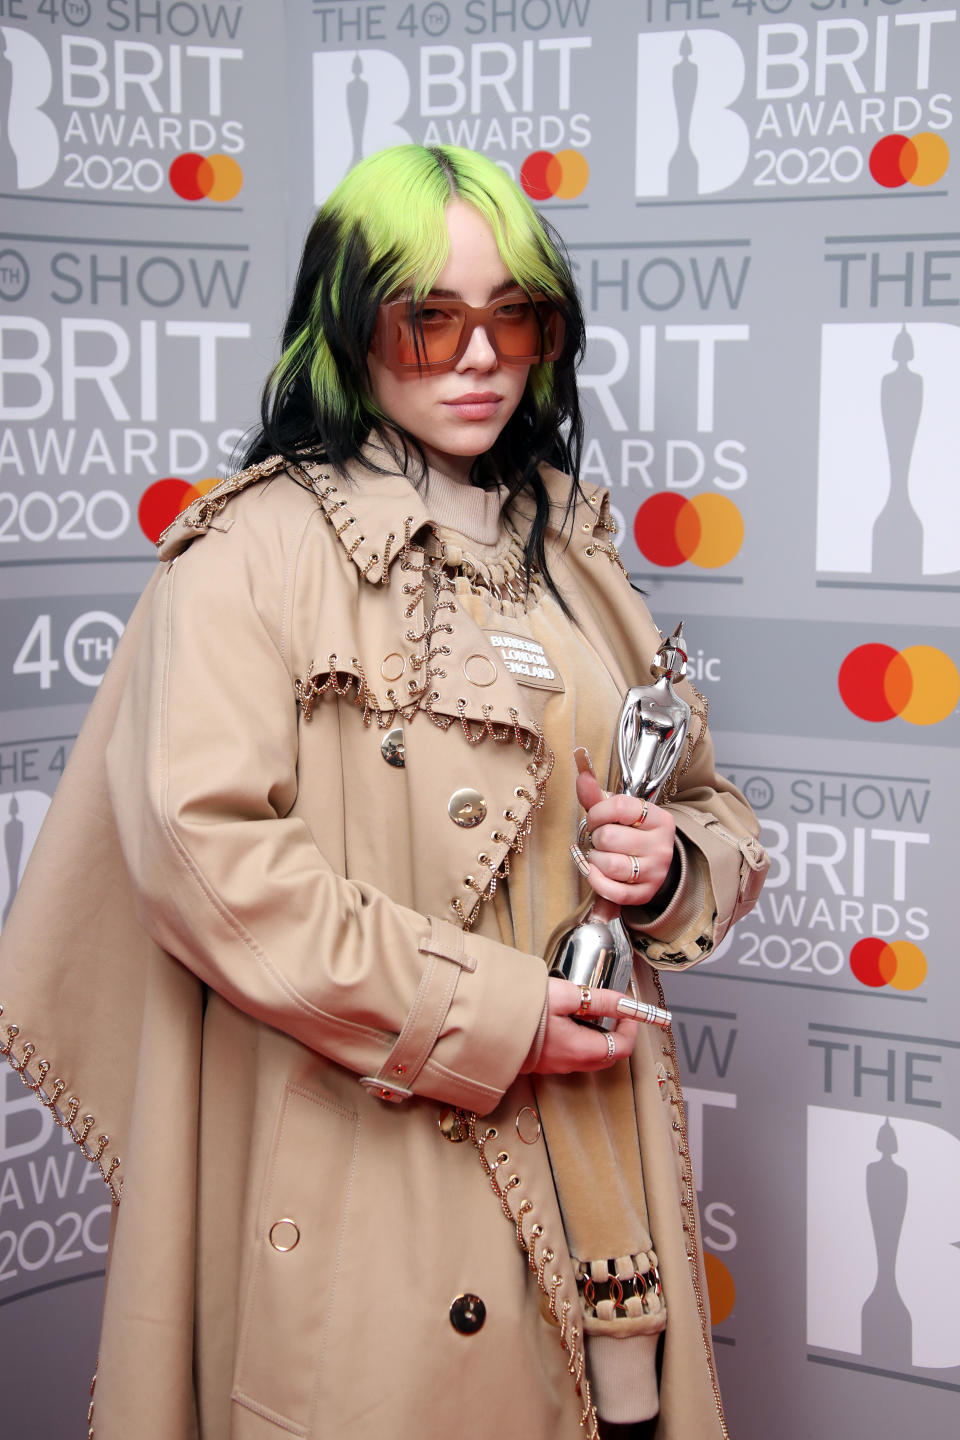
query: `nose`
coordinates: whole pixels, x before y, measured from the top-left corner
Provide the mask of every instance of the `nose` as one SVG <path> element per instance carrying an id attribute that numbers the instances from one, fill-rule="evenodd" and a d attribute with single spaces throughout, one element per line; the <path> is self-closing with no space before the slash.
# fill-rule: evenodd
<path id="1" fill-rule="evenodd" d="M 457 372 L 469 371 L 488 372 L 497 368 L 498 358 L 483 326 L 477 324 L 472 331 L 465 351 L 456 367 Z"/>

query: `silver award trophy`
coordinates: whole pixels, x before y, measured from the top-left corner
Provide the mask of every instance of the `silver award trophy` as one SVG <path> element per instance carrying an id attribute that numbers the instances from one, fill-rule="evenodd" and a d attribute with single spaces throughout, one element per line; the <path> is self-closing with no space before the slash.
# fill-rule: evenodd
<path id="1" fill-rule="evenodd" d="M 675 691 L 672 684 L 686 674 L 686 657 L 682 621 L 673 634 L 661 644 L 651 666 L 654 683 L 631 688 L 624 699 L 617 730 L 617 744 L 622 784 L 621 793 L 655 803 L 680 755 L 691 717 L 690 707 Z M 548 973 L 588 989 L 609 988 L 625 993 L 633 973 L 633 947 L 622 920 L 619 908 L 597 897 L 588 918 L 571 929 L 556 931 L 547 948 Z M 633 1001 L 630 1017 L 661 1025 L 669 1024 L 668 1012 Z M 585 1017 L 581 1020 L 603 1030 L 611 1030 L 617 1022 L 615 1017 Z"/>

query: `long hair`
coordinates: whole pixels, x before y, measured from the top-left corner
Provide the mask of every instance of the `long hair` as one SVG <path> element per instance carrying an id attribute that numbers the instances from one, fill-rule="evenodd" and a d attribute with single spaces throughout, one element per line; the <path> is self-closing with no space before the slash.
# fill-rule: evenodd
<path id="1" fill-rule="evenodd" d="M 547 567 L 544 544 L 550 504 L 537 467 L 544 461 L 571 475 L 568 515 L 577 490 L 584 431 L 574 371 L 584 347 L 584 318 L 561 239 L 503 170 L 483 155 L 454 146 L 425 147 L 411 144 L 389 148 L 367 157 L 346 175 L 320 209 L 308 233 L 282 338 L 282 352 L 263 389 L 260 424 L 245 454 L 245 465 L 278 453 L 292 463 L 320 459 L 342 472 L 350 459 L 374 465 L 361 451 L 371 431 L 396 454 L 395 436 L 404 447 L 396 460 L 417 486 L 425 480 L 427 463 L 419 442 L 380 410 L 373 396 L 367 360 L 379 304 L 404 292 L 417 300 L 428 293 L 446 262 L 450 243 L 444 213 L 454 197 L 471 204 L 491 225 L 504 264 L 523 289 L 548 295 L 565 317 L 565 340 L 559 359 L 532 365 L 522 399 L 489 453 L 475 460 L 470 479 L 476 485 L 504 484 L 510 499 L 526 490 L 537 508 L 525 549 L 527 576 L 536 564 L 551 591 L 560 599 Z"/>

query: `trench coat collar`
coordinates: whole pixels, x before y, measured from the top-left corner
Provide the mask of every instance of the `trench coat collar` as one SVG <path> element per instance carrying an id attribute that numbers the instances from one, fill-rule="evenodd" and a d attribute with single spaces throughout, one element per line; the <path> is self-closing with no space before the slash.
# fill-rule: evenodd
<path id="1" fill-rule="evenodd" d="M 349 463 L 346 476 L 338 474 L 332 467 L 309 464 L 300 467 L 315 492 L 343 547 L 365 579 L 375 584 L 388 584 L 390 568 L 413 541 L 422 541 L 425 530 L 438 536 L 440 527 L 430 507 L 429 488 L 425 498 L 397 468 L 388 451 L 378 446 L 374 452 L 377 463 L 383 464 L 385 473 L 370 470 L 357 461 Z M 550 529 L 557 535 L 568 527 L 567 504 L 571 479 L 546 464 L 539 469 L 551 503 Z M 592 529 L 607 506 L 607 492 L 597 485 L 581 485 L 582 498 L 578 498 L 571 521 Z M 525 528 L 535 511 L 530 496 L 518 496 L 510 503 L 510 512 Z"/>
<path id="2" fill-rule="evenodd" d="M 281 456 L 273 456 L 224 479 L 192 503 L 164 530 L 157 543 L 158 557 L 165 562 L 173 558 L 200 534 L 211 528 L 228 527 L 230 518 L 220 518 L 232 498 L 250 485 L 271 478 L 286 469 L 294 480 L 314 492 L 342 547 L 364 578 L 372 584 L 388 584 L 392 566 L 414 541 L 423 541 L 425 531 L 438 535 L 440 527 L 430 510 L 429 491 L 425 498 L 401 471 L 388 450 L 378 443 L 369 445 L 374 461 L 383 468 L 373 471 L 359 461 L 348 462 L 345 474 L 330 465 L 310 462 L 291 468 Z M 608 509 L 608 494 L 602 487 L 583 483 L 571 517 L 566 513 L 571 479 L 545 463 L 539 469 L 551 503 L 550 529 L 555 539 L 570 526 L 592 530 Z M 535 510 L 530 496 L 521 494 L 512 501 L 509 509 L 525 529 Z"/>

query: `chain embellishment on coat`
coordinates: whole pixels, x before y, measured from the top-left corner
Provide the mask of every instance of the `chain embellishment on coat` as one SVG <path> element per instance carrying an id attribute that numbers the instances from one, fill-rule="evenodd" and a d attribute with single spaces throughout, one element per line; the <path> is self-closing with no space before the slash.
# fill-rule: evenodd
<path id="1" fill-rule="evenodd" d="M 592 558 L 599 552 L 605 555 L 611 563 L 615 563 L 625 576 L 629 579 L 628 573 L 616 546 L 612 541 L 608 542 L 596 536 L 596 530 L 610 534 L 615 534 L 618 528 L 615 522 L 605 512 L 595 516 L 592 528 L 595 533 L 585 548 L 584 553 L 587 557 Z M 589 528 L 588 522 L 584 520 L 583 525 L 585 529 Z"/>
<path id="2" fill-rule="evenodd" d="M 544 592 L 543 575 L 536 565 L 531 565 L 528 572 L 522 539 L 510 528 L 508 547 L 492 559 L 480 559 L 457 545 L 441 541 L 440 559 L 455 578 L 463 577 L 472 594 L 479 596 L 501 614 L 515 614 L 519 607 L 525 613 L 537 604 Z"/>
<path id="3" fill-rule="evenodd" d="M 459 897 L 452 897 L 450 903 L 462 928 L 468 932 L 476 921 L 481 905 L 493 899 L 499 881 L 509 877 L 511 856 L 522 853 L 525 841 L 532 829 L 536 813 L 542 808 L 546 797 L 546 787 L 555 764 L 555 755 L 546 742 L 540 727 L 536 726 L 536 746 L 532 757 L 526 768 L 533 783 L 533 791 L 525 786 L 515 786 L 514 795 L 527 803 L 528 808 L 522 820 L 511 806 L 502 812 L 503 817 L 513 828 L 512 837 L 496 827 L 491 833 L 493 844 L 506 844 L 508 849 L 498 864 L 484 850 L 478 853 L 476 861 L 490 872 L 481 884 L 471 873 L 464 877 L 464 883 L 478 895 L 479 903 L 467 914 Z M 485 712 L 480 731 L 472 731 L 465 713 L 466 700 L 459 700 L 458 709 L 465 736 L 469 744 L 475 745 L 489 736 L 498 743 L 509 743 L 513 740 L 524 749 L 528 748 L 528 740 L 521 729 L 517 712 L 512 707 L 508 712 L 512 722 L 512 730 L 505 725 L 499 731 Z M 483 711 L 488 712 L 490 707 L 484 706 Z"/>
<path id="4" fill-rule="evenodd" d="M 679 1079 L 679 1066 L 675 1037 L 669 1026 L 662 1037 L 669 1042 L 661 1046 L 661 1053 L 670 1060 L 673 1074 L 669 1077 L 676 1093 L 670 1097 L 670 1103 L 676 1108 L 677 1116 L 671 1125 L 678 1138 L 677 1148 L 682 1183 L 681 1202 L 686 1255 L 690 1268 L 690 1275 L 699 1314 L 703 1347 L 723 1440 L 731 1440 L 725 1418 L 713 1354 L 706 1304 L 699 1275 L 698 1262 L 697 1220 L 694 1179 L 690 1160 L 684 1099 Z M 660 1007 L 666 1008 L 666 1001 L 658 970 L 652 970 Z"/>
<path id="5" fill-rule="evenodd" d="M 181 522 L 193 529 L 201 531 L 208 529 L 216 515 L 223 510 L 233 495 L 255 481 L 271 476 L 287 465 L 282 455 L 274 455 L 227 477 L 208 491 L 199 501 L 195 502 L 179 515 L 164 529 L 156 543 L 158 548 L 162 546 L 167 535 Z"/>
<path id="6" fill-rule="evenodd" d="M 559 1327 L 560 1344 L 568 1359 L 567 1368 L 574 1381 L 575 1389 L 582 1405 L 580 1423 L 589 1440 L 598 1440 L 598 1422 L 596 1410 L 591 1398 L 590 1384 L 585 1374 L 585 1356 L 580 1327 L 568 1324 L 571 1301 L 563 1301 L 562 1310 L 558 1310 L 557 1300 L 563 1277 L 553 1272 L 547 1281 L 546 1268 L 556 1259 L 553 1250 L 545 1244 L 537 1256 L 537 1243 L 543 1235 L 543 1227 L 536 1223 L 531 1229 L 529 1242 L 524 1235 L 523 1220 L 535 1208 L 528 1198 L 521 1199 L 516 1211 L 512 1210 L 508 1198 L 510 1191 L 518 1189 L 523 1182 L 517 1174 L 511 1174 L 505 1184 L 500 1184 L 498 1171 L 509 1162 L 509 1154 L 501 1150 L 492 1163 L 487 1156 L 486 1145 L 499 1137 L 496 1127 L 489 1127 L 480 1135 L 477 1130 L 478 1116 L 471 1112 L 466 1119 L 469 1137 L 477 1151 L 484 1170 L 508 1220 L 515 1225 L 518 1244 L 526 1256 L 531 1271 L 536 1277 L 538 1287 L 547 1299 L 549 1314 Z"/>
<path id="7" fill-rule="evenodd" d="M 68 1096 L 64 1109 L 59 1105 L 67 1087 L 63 1079 L 55 1078 L 49 1091 L 44 1086 L 52 1064 L 46 1060 L 37 1061 L 37 1074 L 32 1074 L 29 1068 L 36 1054 L 36 1047 L 31 1041 L 23 1042 L 19 1059 L 14 1052 L 14 1044 L 20 1033 L 17 1024 L 8 1024 L 5 1029 L 6 1041 L 0 1039 L 0 1058 L 4 1057 L 25 1086 L 34 1092 L 40 1104 L 48 1110 L 56 1123 L 67 1132 L 89 1162 L 96 1165 L 111 1194 L 114 1205 L 119 1205 L 123 1180 L 116 1174 L 122 1164 L 116 1155 L 111 1157 L 108 1164 L 104 1163 L 110 1137 L 101 1133 L 94 1143 L 89 1141 L 97 1122 L 92 1114 L 84 1114 L 78 1124 L 81 1102 L 75 1095 Z M 4 1008 L 0 1003 L 0 1017 Z"/>

